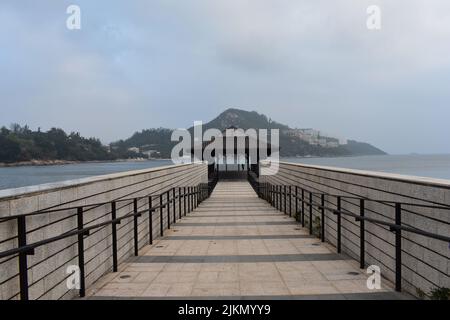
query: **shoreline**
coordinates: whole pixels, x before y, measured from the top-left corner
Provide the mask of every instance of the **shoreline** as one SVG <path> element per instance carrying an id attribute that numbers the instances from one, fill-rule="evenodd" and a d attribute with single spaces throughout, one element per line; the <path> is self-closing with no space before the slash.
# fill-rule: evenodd
<path id="1" fill-rule="evenodd" d="M 74 164 L 102 163 L 129 162 L 139 162 L 165 160 L 171 160 L 169 159 L 155 159 L 153 158 L 149 159 L 139 158 L 134 159 L 127 159 L 105 160 L 96 160 L 84 161 L 62 160 L 35 160 L 25 161 L 10 163 L 0 163 L 0 168 L 18 167 L 31 166 L 54 166 Z"/>

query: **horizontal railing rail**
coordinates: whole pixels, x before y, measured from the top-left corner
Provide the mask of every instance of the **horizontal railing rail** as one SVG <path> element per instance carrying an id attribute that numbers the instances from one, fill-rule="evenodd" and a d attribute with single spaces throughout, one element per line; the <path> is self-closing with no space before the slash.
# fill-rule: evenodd
<path id="1" fill-rule="evenodd" d="M 361 268 L 365 268 L 366 245 L 365 234 L 369 232 L 366 227 L 365 222 L 382 227 L 386 227 L 389 231 L 394 233 L 395 238 L 394 243 L 387 242 L 395 248 L 394 260 L 395 286 L 396 291 L 402 291 L 402 267 L 406 267 L 402 262 L 402 248 L 403 232 L 413 233 L 427 238 L 445 242 L 450 244 L 450 236 L 431 232 L 407 225 L 402 222 L 402 215 L 407 214 L 420 214 L 404 209 L 405 206 L 441 210 L 450 213 L 450 205 L 435 205 L 388 200 L 372 199 L 365 197 L 348 196 L 314 191 L 310 189 L 296 185 L 281 185 L 264 182 L 260 183 L 256 176 L 249 174 L 247 179 L 259 197 L 267 201 L 276 208 L 290 214 L 294 212 L 297 220 L 305 227 L 305 220 L 308 220 L 309 233 L 313 235 L 313 219 L 314 213 L 318 213 L 320 218 L 320 230 L 319 234 L 321 241 L 325 243 L 325 226 L 326 212 L 331 212 L 336 219 L 335 237 L 337 253 L 342 253 L 342 216 L 352 217 L 359 225 L 359 234 L 352 233 L 359 238 L 359 260 Z M 394 213 L 393 222 L 366 216 L 367 208 L 370 202 L 393 205 Z M 352 212 L 342 207 L 343 201 L 357 200 L 357 204 L 351 202 L 351 204 L 359 207 L 359 213 Z M 449 225 L 447 221 L 421 215 L 423 217 Z M 333 207 L 325 203 L 332 203 L 329 198 L 336 199 Z M 313 199 L 320 199 L 319 202 Z M 291 203 L 294 202 L 294 209 Z"/>
<path id="2" fill-rule="evenodd" d="M 23 301 L 29 299 L 28 265 L 27 256 L 34 255 L 35 249 L 71 237 L 78 238 L 75 242 L 78 247 L 77 253 L 78 261 L 80 287 L 79 292 L 80 297 L 84 297 L 86 288 L 85 283 L 85 250 L 84 243 L 86 238 L 101 229 L 111 226 L 112 248 L 111 256 L 112 260 L 112 271 L 117 273 L 118 267 L 118 227 L 122 221 L 128 219 L 133 219 L 132 233 L 135 257 L 139 254 L 138 219 L 144 214 L 148 214 L 148 228 L 149 244 L 153 244 L 153 213 L 159 211 L 160 231 L 158 236 L 164 236 L 164 209 L 166 209 L 167 219 L 167 229 L 170 229 L 171 220 L 175 224 L 178 215 L 178 219 L 195 209 L 200 203 L 210 196 L 217 182 L 216 179 L 207 183 L 203 183 L 193 186 L 173 187 L 161 193 L 114 200 L 105 202 L 69 207 L 48 209 L 6 217 L 0 220 L 0 224 L 13 220 L 17 220 L 17 235 L 4 240 L 0 243 L 17 240 L 17 247 L 0 252 L 0 259 L 7 259 L 0 262 L 0 266 L 11 259 L 18 258 L 18 272 L 20 292 L 20 297 Z M 76 217 L 77 227 L 55 236 L 31 243 L 27 243 L 27 235 L 41 228 L 51 226 L 55 221 L 31 230 L 27 230 L 26 219 L 31 216 L 46 214 L 69 212 L 74 209 L 76 213 L 57 220 L 57 222 Z M 88 222 L 84 221 L 86 212 L 92 208 L 109 205 L 111 209 L 101 216 Z M 130 205 L 133 207 L 132 211 L 117 217 L 118 210 Z M 90 224 L 97 220 L 109 216 L 110 218 L 106 221 Z M 147 205 L 145 209 L 139 209 L 140 200 L 146 200 L 143 206 Z M 120 208 L 117 204 L 123 204 Z"/>
<path id="3" fill-rule="evenodd" d="M 16 219 L 20 216 L 26 216 L 26 217 L 30 216 L 43 214 L 48 213 L 53 213 L 62 212 L 70 210 L 77 210 L 78 206 L 67 207 L 54 209 L 48 209 L 38 210 L 30 213 L 20 214 L 16 214 L 10 217 L 4 217 L 0 218 L 0 222 Z M 153 194 L 137 197 L 126 198 L 114 200 L 116 203 L 129 202 L 135 199 L 139 200 L 146 199 L 150 196 L 153 198 L 156 198 L 162 195 L 166 195 L 166 192 L 157 194 Z M 111 203 L 111 201 L 104 201 L 106 202 L 92 203 L 94 204 L 83 205 L 83 208 L 87 208 L 91 209 L 93 207 L 99 207 Z M 191 194 L 187 193 L 186 192 L 186 196 Z"/>

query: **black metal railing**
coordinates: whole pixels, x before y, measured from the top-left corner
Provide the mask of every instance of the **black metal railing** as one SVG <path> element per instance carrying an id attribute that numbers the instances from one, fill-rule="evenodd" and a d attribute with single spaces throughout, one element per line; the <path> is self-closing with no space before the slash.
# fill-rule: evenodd
<path id="1" fill-rule="evenodd" d="M 320 192 L 295 185 L 275 185 L 268 182 L 260 183 L 255 175 L 248 174 L 248 181 L 260 198 L 264 199 L 277 209 L 291 215 L 293 211 L 296 219 L 304 228 L 307 224 L 311 236 L 313 232 L 313 216 L 319 217 L 320 222 L 318 235 L 322 242 L 326 242 L 326 219 L 332 219 L 326 212 L 332 213 L 336 227 L 335 232 L 336 248 L 338 253 L 342 252 L 343 225 L 342 221 L 345 217 L 352 218 L 358 223 L 359 235 L 348 229 L 346 231 L 358 237 L 360 243 L 354 245 L 359 247 L 359 260 L 360 268 L 365 268 L 367 251 L 366 246 L 366 233 L 374 237 L 380 236 L 369 231 L 366 225 L 368 223 L 382 227 L 394 233 L 394 243 L 386 242 L 394 247 L 394 259 L 395 291 L 402 291 L 402 268 L 407 266 L 402 263 L 402 253 L 406 253 L 402 247 L 402 240 L 412 240 L 404 237 L 403 232 L 407 232 L 422 236 L 427 238 L 445 242 L 450 245 L 450 236 L 430 232 L 405 224 L 402 220 L 403 215 L 407 213 L 420 214 L 403 208 L 410 207 L 444 210 L 450 214 L 450 205 L 421 204 L 397 201 L 391 201 L 333 194 Z M 387 205 L 395 210 L 392 222 L 367 216 L 367 212 L 374 212 L 366 207 L 371 203 Z M 358 207 L 357 213 L 343 208 L 343 202 Z M 439 218 L 420 215 L 447 226 L 450 223 Z M 436 270 L 445 275 L 442 270 Z M 389 218 L 385 214 L 384 218 Z"/>
<path id="2" fill-rule="evenodd" d="M 80 297 L 85 297 L 86 283 L 85 265 L 92 260 L 85 261 L 86 248 L 85 244 L 86 238 L 107 227 L 111 227 L 111 253 L 109 257 L 112 261 L 112 271 L 117 273 L 119 257 L 118 252 L 122 248 L 118 248 L 118 244 L 123 237 L 118 237 L 119 226 L 122 221 L 130 219 L 133 225 L 132 231 L 134 255 L 138 256 L 140 247 L 139 238 L 139 218 L 143 215 L 148 215 L 148 243 L 152 244 L 154 239 L 153 224 L 153 216 L 159 212 L 160 229 L 159 236 L 164 236 L 164 220 L 168 221 L 166 228 L 170 229 L 171 221 L 175 223 L 178 215 L 178 219 L 195 209 L 203 200 L 209 197 L 217 181 L 207 184 L 203 183 L 193 186 L 174 187 L 158 194 L 148 194 L 144 196 L 125 198 L 111 201 L 72 207 L 55 208 L 7 217 L 0 219 L 0 223 L 10 223 L 15 220 L 17 227 L 17 235 L 0 241 L 0 245 L 10 241 L 17 243 L 17 247 L 0 252 L 0 259 L 5 259 L 0 262 L 0 266 L 12 259 L 18 258 L 18 273 L 6 279 L 4 283 L 18 276 L 20 290 L 17 294 L 21 300 L 29 300 L 29 287 L 41 279 L 37 279 L 30 285 L 28 275 L 30 268 L 28 264 L 28 256 L 35 254 L 35 249 L 64 239 L 75 237 L 76 241 L 70 246 L 77 245 L 77 255 L 71 258 L 78 258 Z M 76 227 L 55 236 L 30 243 L 27 242 L 27 237 L 31 233 L 64 221 L 64 220 L 76 218 Z M 27 230 L 27 219 L 44 214 L 61 214 L 75 212 L 44 225 Z M 89 221 L 86 221 L 86 213 L 102 206 L 108 208 L 106 213 Z M 118 217 L 118 210 L 127 206 L 132 206 L 132 211 Z M 46 262 L 47 256 L 44 260 L 37 262 L 34 266 Z M 68 248 L 66 247 L 54 254 Z M 104 219 L 101 223 L 97 221 Z M 167 215 L 165 219 L 163 213 Z M 64 278 L 61 282 L 68 279 Z"/>

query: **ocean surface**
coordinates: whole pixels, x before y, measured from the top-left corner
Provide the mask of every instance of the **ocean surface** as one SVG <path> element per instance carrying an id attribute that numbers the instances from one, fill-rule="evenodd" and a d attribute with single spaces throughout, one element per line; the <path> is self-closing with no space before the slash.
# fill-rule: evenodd
<path id="1" fill-rule="evenodd" d="M 102 175 L 119 172 L 157 167 L 172 164 L 171 160 L 151 160 L 149 161 L 125 162 L 99 163 L 87 163 L 63 165 L 45 166 L 35 166 L 13 167 L 0 168 L 0 189 L 6 189 L 69 180 L 78 179 L 91 176 Z M 396 155 L 374 156 L 345 157 L 333 158 L 284 158 L 280 161 L 285 161 L 316 165 L 330 166 L 355 169 L 368 170 L 434 178 L 446 179 L 450 179 L 450 154 L 448 155 Z"/>
<path id="2" fill-rule="evenodd" d="M 370 156 L 347 157 L 331 158 L 283 158 L 281 161 L 301 163 L 315 165 L 339 167 L 345 168 L 383 172 L 442 179 L 450 179 L 450 154 L 438 155 L 417 155 L 392 155 Z"/>
<path id="3" fill-rule="evenodd" d="M 93 176 L 102 175 L 127 171 L 145 169 L 173 164 L 171 160 L 152 160 L 150 161 L 137 161 L 94 163 L 85 163 L 61 165 L 39 166 L 7 167 L 0 167 L 0 190 L 5 189 L 36 185 L 46 183 L 77 179 Z"/>

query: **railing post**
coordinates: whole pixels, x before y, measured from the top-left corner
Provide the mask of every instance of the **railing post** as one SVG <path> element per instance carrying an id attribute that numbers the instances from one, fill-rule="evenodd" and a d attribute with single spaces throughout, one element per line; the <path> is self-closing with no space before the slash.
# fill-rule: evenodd
<path id="1" fill-rule="evenodd" d="M 277 192 L 277 187 L 278 186 L 274 185 L 273 184 L 272 189 L 273 205 L 276 209 L 277 207 L 277 195 L 276 190 Z"/>
<path id="2" fill-rule="evenodd" d="M 273 205 L 277 210 L 277 186 L 275 185 L 274 184 L 272 188 L 273 198 Z"/>
<path id="3" fill-rule="evenodd" d="M 152 200 L 152 196 L 150 196 L 148 197 L 149 213 L 149 244 L 151 245 L 153 242 L 153 217 Z"/>
<path id="4" fill-rule="evenodd" d="M 291 189 L 292 191 L 291 185 L 289 185 L 289 215 L 291 218 L 292 214 L 292 193 Z"/>
<path id="5" fill-rule="evenodd" d="M 286 215 L 287 211 L 287 193 L 286 191 L 287 187 L 288 186 L 284 185 L 284 212 Z"/>
<path id="6" fill-rule="evenodd" d="M 112 250 L 113 268 L 113 272 L 117 272 L 118 268 L 117 253 L 117 226 L 116 228 L 117 223 L 113 221 L 112 224 Z M 116 203 L 114 200 L 111 204 L 111 219 L 114 220 L 116 219 Z"/>
<path id="7" fill-rule="evenodd" d="M 133 210 L 134 214 L 133 217 L 134 241 L 134 255 L 137 256 L 138 256 L 139 247 L 138 246 L 138 209 L 137 198 L 134 198 L 133 201 Z"/>
<path id="8" fill-rule="evenodd" d="M 401 293 L 402 287 L 402 256 L 401 229 L 395 229 L 395 290 Z M 402 211 L 400 203 L 396 203 L 395 210 L 395 223 L 397 227 L 401 227 L 401 213 Z"/>
<path id="9" fill-rule="evenodd" d="M 197 192 L 196 187 L 196 186 L 191 187 L 193 188 L 193 209 L 194 211 L 197 206 L 197 197 L 196 197 L 197 195 L 196 190 Z"/>
<path id="10" fill-rule="evenodd" d="M 295 186 L 295 213 L 297 221 L 301 220 L 300 219 L 299 217 L 298 202 L 298 186 Z"/>
<path id="11" fill-rule="evenodd" d="M 27 257 L 27 253 L 23 251 L 19 253 L 19 272 L 20 290 L 20 294 L 21 300 L 29 300 L 28 287 L 28 272 Z M 20 216 L 17 218 L 18 230 L 18 246 L 21 247 L 26 246 L 27 242 L 26 237 L 26 216 Z"/>
<path id="12" fill-rule="evenodd" d="M 193 188 L 193 210 L 195 210 L 196 206 L 197 208 L 196 195 L 196 186 L 191 187 Z"/>
<path id="13" fill-rule="evenodd" d="M 167 212 L 167 219 L 168 229 L 170 229 L 170 190 L 167 190 L 166 192 L 166 196 Z"/>
<path id="14" fill-rule="evenodd" d="M 173 203 L 173 220 L 175 224 L 176 222 L 176 191 L 174 186 L 172 189 L 173 201 L 172 199 Z"/>
<path id="15" fill-rule="evenodd" d="M 277 190 L 277 186 L 275 185 L 274 184 L 273 189 L 274 206 L 277 210 L 278 209 L 278 205 L 277 198 L 278 197 Z"/>
<path id="16" fill-rule="evenodd" d="M 194 202 L 195 204 L 194 209 L 198 207 L 198 186 L 194 186 Z"/>
<path id="17" fill-rule="evenodd" d="M 276 186 L 276 190 L 277 194 L 276 192 L 277 200 L 276 199 L 277 203 L 277 209 L 281 211 L 280 208 L 281 210 L 281 204 L 280 206 L 281 201 L 280 198 L 281 200 L 280 186 L 278 185 Z"/>
<path id="18" fill-rule="evenodd" d="M 159 196 L 159 200 L 160 214 L 160 236 L 163 236 L 164 227 L 163 224 L 163 195 L 162 192 Z"/>
<path id="19" fill-rule="evenodd" d="M 186 202 L 186 187 L 184 187 L 183 199 L 184 203 L 184 216 L 186 216 L 186 209 L 187 211 Z"/>
<path id="20" fill-rule="evenodd" d="M 301 206 L 301 213 L 302 227 L 305 227 L 305 191 L 302 187 L 301 192 L 301 197 L 302 201 Z"/>
<path id="21" fill-rule="evenodd" d="M 195 186 L 192 186 L 191 189 L 191 197 L 193 198 L 191 198 L 192 212 L 195 208 Z"/>
<path id="22" fill-rule="evenodd" d="M 79 278 L 80 284 L 79 295 L 81 297 L 85 297 L 85 272 L 84 249 L 84 234 L 80 232 L 77 236 L 78 240 L 78 256 Z M 83 229 L 83 207 L 78 207 L 77 210 L 77 228 L 79 231 Z"/>
<path id="23" fill-rule="evenodd" d="M 179 219 L 183 218 L 182 217 L 182 202 L 181 189 L 183 188 L 179 187 L 178 189 L 178 193 L 179 207 Z"/>
<path id="24" fill-rule="evenodd" d="M 365 223 L 364 219 L 361 219 L 360 222 L 360 267 L 362 270 L 365 266 Z M 360 217 L 364 218 L 365 214 L 365 203 L 364 199 L 360 199 Z"/>
<path id="25" fill-rule="evenodd" d="M 271 204 L 273 207 L 275 203 L 274 192 L 274 187 L 271 183 L 270 185 L 270 194 Z"/>
<path id="26" fill-rule="evenodd" d="M 191 212 L 191 187 L 188 187 L 188 212 Z"/>
<path id="27" fill-rule="evenodd" d="M 196 206 L 196 190 L 195 186 L 192 186 L 192 210 L 195 210 Z"/>
<path id="28" fill-rule="evenodd" d="M 277 185 L 277 208 L 280 212 L 281 210 L 281 186 Z"/>
<path id="29" fill-rule="evenodd" d="M 325 207 L 325 196 L 323 193 L 321 196 L 321 242 L 325 242 Z"/>
<path id="30" fill-rule="evenodd" d="M 312 235 L 313 233 L 312 221 L 313 217 L 313 194 L 314 193 L 310 192 L 309 199 L 309 234 Z"/>
<path id="31" fill-rule="evenodd" d="M 188 212 L 191 212 L 192 210 L 192 187 L 188 187 Z"/>
<path id="32" fill-rule="evenodd" d="M 337 238 L 337 252 L 340 253 L 341 253 L 341 198 L 339 195 L 337 198 Z"/>

